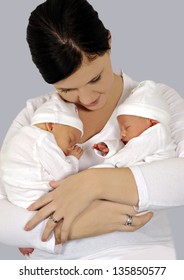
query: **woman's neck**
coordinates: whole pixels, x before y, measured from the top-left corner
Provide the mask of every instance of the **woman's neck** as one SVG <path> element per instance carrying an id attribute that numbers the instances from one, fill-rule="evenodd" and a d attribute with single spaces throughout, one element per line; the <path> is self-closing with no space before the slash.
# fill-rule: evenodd
<path id="1" fill-rule="evenodd" d="M 116 104 L 114 108 L 114 110 L 117 105 L 119 101 L 122 96 L 124 87 L 124 81 L 123 76 L 122 76 L 115 74 L 114 75 L 115 78 L 114 85 L 113 89 L 114 97 L 112 93 L 111 96 L 116 100 Z"/>
<path id="2" fill-rule="evenodd" d="M 88 111 L 83 108 L 79 108 L 79 115 L 83 123 L 84 129 L 84 133 L 82 138 L 81 139 L 81 143 L 83 143 L 101 131 L 104 127 L 108 121 L 117 105 L 122 95 L 124 84 L 123 77 L 118 75 L 114 74 L 114 83 L 112 87 L 111 94 L 109 95 L 109 99 L 105 106 L 102 109 L 94 111 Z"/>

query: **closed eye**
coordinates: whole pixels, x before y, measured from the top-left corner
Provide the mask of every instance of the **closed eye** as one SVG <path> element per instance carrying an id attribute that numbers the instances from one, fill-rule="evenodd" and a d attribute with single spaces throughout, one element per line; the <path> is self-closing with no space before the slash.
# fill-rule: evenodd
<path id="1" fill-rule="evenodd" d="M 76 88 L 66 89 L 62 88 L 64 89 L 61 88 L 56 90 L 58 91 L 57 92 L 61 94 L 61 93 L 65 93 L 65 94 L 72 91 L 76 90 Z M 100 74 L 89 82 L 91 84 L 98 82 L 101 78 L 101 72 Z"/>
<path id="2" fill-rule="evenodd" d="M 71 91 L 70 89 L 60 89 L 59 88 L 58 93 L 65 93 L 65 94 Z"/>
<path id="3" fill-rule="evenodd" d="M 101 78 L 101 73 L 100 75 L 96 77 L 92 80 L 91 79 L 90 83 L 94 83 L 98 82 Z"/>

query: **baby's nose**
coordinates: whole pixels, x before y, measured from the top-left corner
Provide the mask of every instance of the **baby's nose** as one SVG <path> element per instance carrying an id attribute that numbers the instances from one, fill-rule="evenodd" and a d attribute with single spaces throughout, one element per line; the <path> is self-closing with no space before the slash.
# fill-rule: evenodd
<path id="1" fill-rule="evenodd" d="M 125 137 L 126 135 L 126 130 L 125 129 L 121 129 L 121 134 L 120 132 L 121 137 Z"/>

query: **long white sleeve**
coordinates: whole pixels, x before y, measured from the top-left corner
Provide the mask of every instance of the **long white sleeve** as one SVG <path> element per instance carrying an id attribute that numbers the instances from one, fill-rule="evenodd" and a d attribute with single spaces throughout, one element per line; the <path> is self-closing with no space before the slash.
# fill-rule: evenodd
<path id="1" fill-rule="evenodd" d="M 142 211 L 150 209 L 160 209 L 164 208 L 175 207 L 184 205 L 184 177 L 183 173 L 184 165 L 184 158 L 174 158 L 161 161 L 153 162 L 139 166 L 131 167 L 133 173 L 138 187 L 140 201 L 139 202 L 139 211 Z"/>
<path id="2" fill-rule="evenodd" d="M 178 158 L 174 159 L 169 159 L 162 161 L 153 162 L 151 163 L 138 166 L 130 167 L 133 173 L 137 184 L 139 195 L 139 209 L 140 211 L 148 209 L 159 209 L 171 207 L 182 206 L 184 205 L 184 138 L 184 101 L 173 89 L 161 84 L 160 83 L 160 88 L 170 108 L 171 114 L 171 123 L 170 127 L 172 136 L 177 146 L 176 150 Z"/>
<path id="3" fill-rule="evenodd" d="M 24 231 L 24 226 L 31 216 L 33 214 L 27 210 L 14 205 L 10 203 L 7 199 L 2 183 L 0 181 L 0 225 L 1 223 L 0 230 L 0 242 L 10 245 L 14 246 L 23 247 L 31 247 L 49 251 L 49 250 L 54 253 L 55 249 L 55 239 L 53 235 L 51 237 L 48 242 L 41 242 L 41 234 L 43 230 L 45 225 L 45 221 L 41 223 L 34 229 L 29 232 Z M 47 100 L 50 96 L 49 94 L 44 96 L 28 101 L 25 108 L 22 110 L 13 122 L 8 132 L 3 145 L 6 145 L 6 141 L 13 136 L 16 131 L 20 129 L 20 127 L 30 124 L 30 118 L 32 117 L 34 110 Z"/>
<path id="4" fill-rule="evenodd" d="M 42 222 L 31 231 L 27 232 L 23 229 L 27 221 L 32 217 L 34 213 L 27 210 L 23 208 L 13 205 L 9 201 L 5 199 L 0 199 L 0 220 L 1 224 L 0 229 L 0 242 L 5 244 L 14 246 L 19 247 L 27 247 L 38 248 L 41 250 L 45 250 L 51 253 L 55 253 L 55 240 L 53 233 L 47 242 L 41 242 L 41 235 L 43 231 L 46 221 Z"/>

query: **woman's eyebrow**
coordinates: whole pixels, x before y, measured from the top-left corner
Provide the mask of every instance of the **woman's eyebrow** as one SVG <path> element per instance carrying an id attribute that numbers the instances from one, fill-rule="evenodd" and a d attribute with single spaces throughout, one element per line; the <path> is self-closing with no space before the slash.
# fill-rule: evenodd
<path id="1" fill-rule="evenodd" d="M 101 72 L 94 77 L 88 82 L 84 85 L 86 85 L 92 82 L 96 79 L 102 74 L 103 70 Z M 73 90 L 77 90 L 77 88 L 58 88 L 58 90 L 67 91 Z"/>

